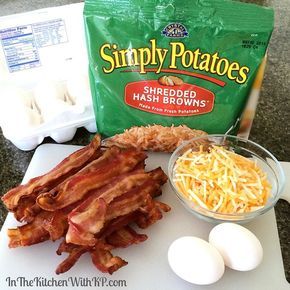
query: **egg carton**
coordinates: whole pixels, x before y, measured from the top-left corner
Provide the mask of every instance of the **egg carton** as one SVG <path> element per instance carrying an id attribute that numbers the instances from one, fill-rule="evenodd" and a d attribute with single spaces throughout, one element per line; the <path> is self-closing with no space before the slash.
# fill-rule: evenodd
<path id="1" fill-rule="evenodd" d="M 42 9 L 19 14 L 0 17 L 0 126 L 2 127 L 3 135 L 21 150 L 31 150 L 41 143 L 45 137 L 49 136 L 59 143 L 71 140 L 79 127 L 84 127 L 91 133 L 97 132 L 88 77 L 88 64 L 83 23 L 83 2 L 67 5 Z"/>
<path id="2" fill-rule="evenodd" d="M 91 133 L 95 133 L 97 131 L 96 127 L 95 118 L 92 114 L 91 116 L 83 114 L 79 115 L 77 120 L 69 120 L 68 122 L 57 125 L 51 126 L 53 124 L 45 124 L 33 131 L 29 131 L 27 135 L 13 135 L 9 132 L 5 131 L 5 127 L 2 127 L 4 137 L 11 141 L 16 147 L 24 151 L 34 150 L 38 145 L 42 143 L 45 137 L 50 137 L 58 143 L 63 143 L 72 140 L 78 128 L 83 127 Z"/>
<path id="3" fill-rule="evenodd" d="M 0 99 L 6 101 L 0 104 L 0 123 L 4 136 L 12 142 L 18 148 L 25 151 L 34 149 L 38 145 L 43 142 L 44 138 L 49 136 L 58 143 L 66 142 L 72 139 L 76 132 L 77 128 L 84 127 L 91 133 L 95 133 L 97 130 L 90 93 L 88 81 L 83 76 L 83 83 L 78 77 L 78 83 L 76 80 L 56 82 L 51 81 L 38 84 L 34 89 L 29 91 L 19 88 L 3 86 L 0 91 L 1 95 L 7 97 Z"/>
<path id="4" fill-rule="evenodd" d="M 3 131 L 3 135 L 8 139 L 18 148 L 24 151 L 34 150 L 38 145 L 42 143 L 45 137 L 50 137 L 58 143 L 66 142 L 72 140 L 76 132 L 77 128 L 84 127 L 90 132 L 95 134 L 96 130 L 95 119 L 93 115 L 92 117 L 85 117 L 81 119 L 76 122 L 73 121 L 65 124 L 65 126 L 60 126 L 46 129 L 40 128 L 32 134 L 28 136 L 21 138 L 10 136 Z"/>
<path id="5" fill-rule="evenodd" d="M 84 127 L 91 133 L 96 133 L 95 117 L 86 117 L 88 118 L 79 119 L 78 122 L 72 122 L 68 123 L 63 126 L 56 127 L 45 130 L 43 128 L 38 130 L 33 134 L 24 137 L 19 139 L 10 136 L 4 133 L 5 138 L 9 139 L 16 147 L 24 151 L 34 150 L 38 145 L 42 143 L 45 137 L 50 137 L 58 143 L 66 142 L 72 140 L 76 132 L 77 128 Z"/>

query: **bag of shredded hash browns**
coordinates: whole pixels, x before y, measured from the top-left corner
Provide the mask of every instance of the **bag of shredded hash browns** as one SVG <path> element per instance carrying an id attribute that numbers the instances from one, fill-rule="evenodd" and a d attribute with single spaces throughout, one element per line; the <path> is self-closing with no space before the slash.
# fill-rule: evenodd
<path id="1" fill-rule="evenodd" d="M 111 136 L 133 126 L 142 126 L 157 124 L 164 126 L 182 125 L 212 133 L 237 133 L 241 117 L 260 66 L 265 55 L 273 27 L 273 10 L 255 5 L 225 0 L 145 0 L 86 0 L 84 11 L 85 28 L 89 60 L 89 72 L 91 89 L 98 131 L 107 136 Z"/>

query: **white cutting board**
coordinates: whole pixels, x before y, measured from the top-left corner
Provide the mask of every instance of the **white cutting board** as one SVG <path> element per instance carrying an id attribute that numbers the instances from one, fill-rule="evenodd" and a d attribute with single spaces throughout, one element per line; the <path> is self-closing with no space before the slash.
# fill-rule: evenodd
<path id="1" fill-rule="evenodd" d="M 64 259 L 65 255 L 59 257 L 55 254 L 59 241 L 54 243 L 49 241 L 31 247 L 12 249 L 7 248 L 8 240 L 6 234 L 7 228 L 13 227 L 17 224 L 12 214 L 8 215 L 0 234 L 0 289 L 51 289 L 113 289 L 140 290 L 192 290 L 196 289 L 217 290 L 241 290 L 250 289 L 257 290 L 290 289 L 290 284 L 286 281 L 283 266 L 274 210 L 273 210 L 246 226 L 255 233 L 260 240 L 264 249 L 264 258 L 262 264 L 255 270 L 248 272 L 239 272 L 227 269 L 221 280 L 211 286 L 201 286 L 193 285 L 182 280 L 173 273 L 169 267 L 167 260 L 167 251 L 169 246 L 176 238 L 186 235 L 191 235 L 206 239 L 213 225 L 200 220 L 194 217 L 184 209 L 171 189 L 168 182 L 163 188 L 163 194 L 160 199 L 169 204 L 172 208 L 171 212 L 165 213 L 162 220 L 143 231 L 149 236 L 148 240 L 138 245 L 134 245 L 124 249 L 114 250 L 114 254 L 118 254 L 130 263 L 116 272 L 112 276 L 99 272 L 93 265 L 88 254 L 83 255 L 74 267 L 66 273 L 61 275 L 55 275 L 54 271 L 59 263 Z M 79 148 L 78 146 L 45 144 L 37 148 L 24 178 L 24 182 L 33 177 L 46 172 L 69 154 Z M 166 173 L 169 154 L 157 153 L 152 153 L 147 160 L 147 171 L 161 165 Z M 67 283 L 68 287 L 44 287 L 44 284 L 37 286 L 37 281 L 43 281 L 49 279 L 63 280 L 63 283 Z M 72 282 L 75 278 L 84 282 L 86 278 L 97 285 L 93 287 L 85 286 L 73 287 Z M 126 287 L 117 286 L 113 287 L 104 285 L 111 283 L 122 283 L 121 279 L 126 282 Z M 283 163 L 289 181 L 290 177 L 290 163 Z M 18 279 L 15 283 L 15 287 L 9 287 L 9 278 Z M 32 287 L 23 286 L 24 281 L 32 280 Z M 290 187 L 288 182 L 286 187 L 289 193 Z"/>

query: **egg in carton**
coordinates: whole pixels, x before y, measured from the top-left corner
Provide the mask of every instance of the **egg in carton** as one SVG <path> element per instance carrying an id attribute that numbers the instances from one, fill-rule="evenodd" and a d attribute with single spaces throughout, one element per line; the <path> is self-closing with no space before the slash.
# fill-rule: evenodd
<path id="1" fill-rule="evenodd" d="M 40 113 L 33 97 L 32 93 L 19 88 L 15 88 L 7 86 L 2 86 L 0 94 L 1 94 L 0 101 L 0 121 L 3 126 L 5 131 L 11 132 L 15 132 L 26 130 L 29 128 L 32 129 L 38 127 L 43 121 L 42 117 Z M 18 121 L 21 120 L 21 122 Z"/>
<path id="2" fill-rule="evenodd" d="M 0 123 L 5 137 L 21 150 L 32 150 L 45 139 L 44 138 L 49 136 L 59 143 L 62 143 L 71 140 L 75 135 L 77 128 L 84 127 L 91 133 L 97 132 L 96 126 L 90 93 L 89 84 L 87 76 L 78 74 L 78 76 L 72 74 L 65 80 L 57 80 L 49 79 L 40 81 L 28 90 L 25 88 L 16 88 L 11 85 L 5 85 L 1 86 L 0 95 Z"/>

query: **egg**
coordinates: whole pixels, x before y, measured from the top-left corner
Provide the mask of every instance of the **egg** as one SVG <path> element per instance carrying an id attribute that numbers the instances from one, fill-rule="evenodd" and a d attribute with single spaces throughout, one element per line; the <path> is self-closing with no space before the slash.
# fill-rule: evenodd
<path id="1" fill-rule="evenodd" d="M 70 76 L 67 81 L 67 87 L 68 93 L 70 96 L 74 101 L 76 104 L 81 105 L 88 106 L 92 104 L 92 100 L 91 95 L 89 81 L 88 77 L 84 75 L 75 74 Z"/>
<path id="2" fill-rule="evenodd" d="M 231 223 L 223 223 L 214 227 L 211 231 L 209 235 L 209 243 L 215 247 L 221 254 L 224 260 L 226 266 L 232 269 L 240 271 L 247 271 L 251 270 L 255 268 L 261 263 L 263 256 L 263 249 L 260 242 L 256 236 L 249 230 L 244 227 L 237 224 Z"/>
<path id="3" fill-rule="evenodd" d="M 34 97 L 43 117 L 44 121 L 50 121 L 57 118 L 65 118 L 65 112 L 69 111 L 73 105 L 72 100 L 67 96 L 66 87 L 63 83 L 55 81 L 42 81 L 35 87 L 34 92 Z"/>
<path id="4" fill-rule="evenodd" d="M 203 240 L 196 237 L 189 236 L 185 236 L 178 239 L 173 242 L 170 246 L 168 252 L 168 261 L 170 266 L 173 271 L 177 275 L 181 278 L 191 283 L 201 285 L 206 285 L 211 284 L 217 281 L 222 277 L 225 268 L 223 259 L 219 252 L 211 245 L 207 242 Z"/>
<path id="5" fill-rule="evenodd" d="M 5 124 L 5 131 L 10 132 L 10 134 L 14 134 L 20 130 L 22 133 L 33 128 L 41 124 L 42 120 L 41 116 L 36 106 L 33 98 L 31 94 L 19 88 L 15 88 L 7 86 L 0 89 L 0 124 Z"/>

